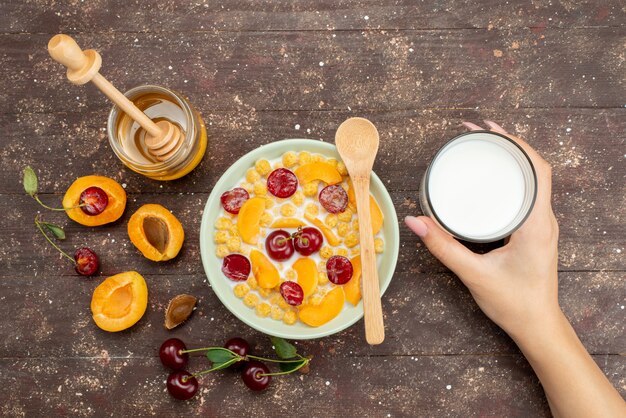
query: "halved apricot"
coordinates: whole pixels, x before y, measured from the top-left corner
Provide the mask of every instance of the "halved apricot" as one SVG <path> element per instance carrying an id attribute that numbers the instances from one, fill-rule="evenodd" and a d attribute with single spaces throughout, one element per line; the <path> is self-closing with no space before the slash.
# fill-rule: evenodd
<path id="1" fill-rule="evenodd" d="M 358 304 L 361 299 L 361 287 L 360 285 L 362 268 L 361 267 L 360 256 L 356 256 L 351 259 L 351 263 L 353 267 L 353 271 L 352 278 L 343 286 L 346 298 L 348 302 L 355 306 Z"/>
<path id="2" fill-rule="evenodd" d="M 316 262 L 309 258 L 300 258 L 292 265 L 297 274 L 297 281 L 303 290 L 305 298 L 310 296 L 316 290 L 318 279 L 318 272 Z"/>
<path id="3" fill-rule="evenodd" d="M 69 218 L 82 225 L 89 226 L 98 226 L 113 222 L 120 218 L 124 211 L 126 204 L 126 192 L 115 180 L 103 176 L 92 175 L 77 178 L 68 189 L 65 194 L 62 202 L 63 208 L 75 208 L 66 211 Z M 79 208 L 81 193 L 91 187 L 97 187 L 103 190 L 106 194 L 108 199 L 108 203 L 102 212 L 96 215 L 89 215 Z"/>
<path id="4" fill-rule="evenodd" d="M 305 223 L 295 218 L 291 218 L 287 217 L 289 218 L 280 218 L 275 221 L 271 224 L 270 228 L 296 228 L 301 226 L 305 226 Z"/>
<path id="5" fill-rule="evenodd" d="M 374 236 L 379 232 L 383 225 L 384 216 L 375 198 L 370 194 L 370 207 L 371 223 Z M 351 180 L 348 180 L 348 198 L 350 202 L 356 205 L 356 199 L 353 185 Z"/>
<path id="6" fill-rule="evenodd" d="M 320 219 L 316 218 L 308 212 L 305 212 L 304 217 L 309 221 L 315 225 L 321 231 L 325 237 L 328 243 L 332 246 L 336 246 L 340 244 L 340 239 L 335 235 L 333 231 L 324 224 Z"/>
<path id="7" fill-rule="evenodd" d="M 177 256 L 183 244 L 184 238 L 184 231 L 182 225 L 178 220 L 169 210 L 162 206 L 157 204 L 146 204 L 139 208 L 130 218 L 127 229 L 130 240 L 141 253 L 147 258 L 153 261 L 164 261 L 169 260 Z"/>
<path id="8" fill-rule="evenodd" d="M 256 244 L 257 238 L 260 231 L 260 224 L 261 218 L 265 210 L 266 198 L 254 197 L 246 201 L 241 208 L 237 217 L 237 229 L 243 241 L 250 244 Z"/>
<path id="9" fill-rule="evenodd" d="M 138 273 L 134 271 L 129 271 L 112 276 L 106 279 L 94 289 L 91 304 L 91 309 L 94 321 L 98 327 L 106 331 L 113 332 L 121 331 L 130 327 L 140 320 L 147 308 L 148 289 L 144 278 Z"/>
<path id="10" fill-rule="evenodd" d="M 312 162 L 299 166 L 295 171 L 295 173 L 298 178 L 299 182 L 303 185 L 314 180 L 320 180 L 329 185 L 340 183 L 342 182 L 342 177 L 335 167 L 329 163 L 323 162 Z"/>
<path id="11" fill-rule="evenodd" d="M 250 253 L 250 259 L 252 266 L 252 272 L 260 287 L 266 289 L 271 289 L 277 286 L 281 280 L 277 269 L 267 257 L 261 252 L 253 249 Z"/>
<path id="12" fill-rule="evenodd" d="M 299 312 L 299 319 L 306 324 L 313 327 L 318 327 L 328 322 L 337 316 L 343 308 L 345 299 L 343 287 L 337 286 L 326 295 L 318 305 L 304 305 Z"/>

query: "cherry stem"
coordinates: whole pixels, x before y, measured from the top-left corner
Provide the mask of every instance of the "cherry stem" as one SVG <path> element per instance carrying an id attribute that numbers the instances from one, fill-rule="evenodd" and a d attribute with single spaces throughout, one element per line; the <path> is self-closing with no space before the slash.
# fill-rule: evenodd
<path id="1" fill-rule="evenodd" d="M 55 248 L 63 255 L 67 258 L 72 262 L 72 264 L 76 265 L 76 261 L 66 253 L 52 241 L 49 237 L 45 232 L 41 226 L 41 222 L 36 218 L 35 219 L 35 224 L 40 231 L 49 243 Z"/>
<path id="2" fill-rule="evenodd" d="M 301 241 L 303 246 L 308 246 L 309 244 L 309 239 L 305 237 L 301 237 L 303 230 L 304 229 L 300 226 L 299 226 L 296 232 L 295 232 L 291 235 L 290 239 L 294 239 L 300 237 Z"/>
<path id="3" fill-rule="evenodd" d="M 310 360 L 306 359 L 304 360 L 306 361 L 298 360 L 303 362 L 302 363 L 302 364 L 291 370 L 282 372 L 266 373 L 259 373 L 258 376 L 276 376 L 290 374 L 302 368 L 308 364 Z"/>
<path id="4" fill-rule="evenodd" d="M 66 211 L 81 207 L 86 206 L 86 204 L 82 204 L 68 208 L 54 208 L 47 205 L 42 202 L 36 194 L 32 195 L 32 197 L 43 207 L 50 210 L 55 211 Z"/>
<path id="5" fill-rule="evenodd" d="M 259 376 L 271 376 L 289 374 L 294 372 L 300 369 L 309 363 L 311 360 L 296 353 L 297 359 L 291 359 L 287 360 L 279 359 L 273 359 L 250 355 L 242 356 L 228 349 L 221 347 L 204 347 L 206 348 L 201 348 L 186 350 L 179 350 L 177 354 L 182 354 L 189 353 L 212 350 L 220 350 L 228 352 L 234 357 L 224 363 L 220 363 L 216 366 L 200 372 L 191 374 L 191 376 L 198 378 L 211 372 L 224 369 L 235 363 L 252 359 L 275 363 L 297 363 L 301 362 L 302 364 L 290 371 L 265 374 L 259 374 Z M 188 380 L 188 376 L 182 378 L 184 384 Z"/>
<path id="6" fill-rule="evenodd" d="M 221 347 L 204 347 L 206 348 L 201 348 L 186 350 L 179 350 L 180 354 L 196 352 L 202 351 L 215 350 L 221 350 L 226 351 L 230 353 L 235 356 L 238 356 L 238 354 L 228 349 Z"/>
<path id="7" fill-rule="evenodd" d="M 193 373 L 192 376 L 198 378 L 213 371 L 224 369 L 237 362 L 243 360 L 243 357 L 239 356 L 237 357 L 232 359 L 224 363 L 220 363 L 219 365 L 203 371 L 197 373 Z M 186 376 L 184 377 L 183 378 L 183 382 L 187 382 L 187 376 Z"/>
<path id="8" fill-rule="evenodd" d="M 299 355 L 300 359 L 294 360 L 293 360 L 272 359 L 260 357 L 252 355 L 247 355 L 246 358 L 250 358 L 269 362 L 280 363 L 295 363 L 300 362 L 306 359 L 300 356 Z"/>

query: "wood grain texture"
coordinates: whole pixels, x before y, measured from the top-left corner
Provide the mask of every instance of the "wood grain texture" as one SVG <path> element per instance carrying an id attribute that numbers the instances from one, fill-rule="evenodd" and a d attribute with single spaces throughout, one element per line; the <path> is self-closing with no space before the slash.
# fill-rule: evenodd
<path id="1" fill-rule="evenodd" d="M 386 342 L 373 348 L 365 344 L 362 322 L 332 337 L 297 343 L 303 352 L 314 356 L 310 374 L 275 379 L 272 388 L 263 394 L 250 394 L 233 372 L 203 380 L 200 394 L 191 402 L 174 402 L 164 391 L 165 372 L 156 353 L 163 339 L 176 335 L 192 346 L 220 345 L 232 335 L 249 337 L 258 353 L 271 354 L 269 339 L 244 325 L 223 307 L 208 285 L 199 257 L 199 226 L 203 207 L 218 178 L 238 158 L 261 145 L 285 138 L 307 138 L 332 142 L 338 125 L 350 116 L 364 116 L 377 125 L 381 143 L 375 169 L 389 190 L 400 219 L 420 212 L 417 197 L 419 180 L 436 150 L 448 139 L 461 132 L 460 121 L 495 120 L 527 139 L 553 166 L 553 205 L 560 225 L 559 290 L 561 305 L 588 350 L 622 395 L 626 395 L 625 275 L 626 175 L 624 149 L 626 129 L 624 47 L 626 36 L 626 8 L 617 0 L 576 2 L 356 0 L 276 1 L 235 0 L 223 2 L 150 0 L 142 2 L 104 0 L 63 2 L 48 0 L 0 1 L 0 86 L 0 231 L 0 382 L 11 390 L 0 391 L 0 416 L 277 416 L 304 410 L 312 417 L 351 416 L 550 416 L 539 382 L 511 340 L 482 314 L 463 285 L 429 254 L 417 238 L 401 224 L 401 247 L 396 273 L 383 299 Z M 183 92 L 203 115 L 210 136 L 206 157 L 191 174 L 180 180 L 160 184 L 126 170 L 110 150 L 105 130 L 110 104 L 93 86 L 74 87 L 65 80 L 64 70 L 47 56 L 46 43 L 57 32 L 72 33 L 82 47 L 99 49 L 105 63 L 101 73 L 122 90 L 150 82 Z M 64 191 L 76 177 L 92 174 L 109 175 L 124 185 L 129 197 L 126 213 L 113 225 L 90 229 L 74 223 L 61 214 L 44 213 L 46 219 L 65 226 L 68 236 L 62 247 L 92 246 L 102 256 L 102 275 L 91 279 L 80 278 L 42 239 L 31 222 L 40 209 L 19 184 L 24 165 L 33 165 L 39 176 L 42 201 L 59 205 Z M 137 326 L 116 335 L 100 331 L 91 320 L 89 305 L 92 291 L 105 277 L 128 269 L 142 272 L 149 285 L 149 307 Z M 153 263 L 143 258 L 126 237 L 126 222 L 143 203 L 159 203 L 172 210 L 185 226 L 186 240 L 181 255 L 168 263 Z M 186 324 L 169 332 L 162 326 L 168 299 L 183 292 L 199 297 L 198 308 Z M 207 364 L 195 357 L 190 368 L 198 371 Z M 493 246 L 473 246 L 484 252 Z"/>
<path id="2" fill-rule="evenodd" d="M 423 108 L 618 107 L 623 106 L 624 78 L 621 56 L 626 28 L 547 29 L 540 33 L 524 29 L 454 31 L 450 30 L 388 31 L 187 33 L 168 40 L 162 34 L 132 33 L 77 34 L 75 38 L 82 47 L 98 49 L 103 58 L 102 75 L 123 91 L 135 86 L 152 82 L 186 93 L 194 104 L 217 110 L 343 110 L 347 109 L 384 111 Z M 3 63 L 9 71 L 0 73 L 0 83 L 13 85 L 0 96 L 0 106 L 8 112 L 75 112 L 79 101 L 79 111 L 90 111 L 111 106 L 93 86 L 72 86 L 64 79 L 62 68 L 48 57 L 45 46 L 51 36 L 45 34 L 0 35 Z"/>
<path id="3" fill-rule="evenodd" d="M 75 223 L 61 213 L 43 213 L 44 219 L 64 227 L 69 235 L 61 245 L 68 250 L 86 245 L 97 249 L 102 256 L 102 273 L 107 275 L 134 268 L 140 269 L 147 274 L 167 274 L 175 271 L 187 274 L 198 274 L 203 272 L 199 254 L 199 231 L 202 212 L 209 193 L 179 194 L 129 194 L 126 211 L 117 222 L 97 228 L 85 228 Z M 559 266 L 560 271 L 624 271 L 623 244 L 624 228 L 621 216 L 615 216 L 613 201 L 604 201 L 594 199 L 593 211 L 568 224 L 578 206 L 557 210 L 558 218 L 566 221 L 561 223 Z M 72 268 L 54 249 L 50 248 L 33 224 L 34 218 L 41 209 L 29 196 L 17 195 L 0 199 L 0 209 L 5 215 L 0 221 L 4 232 L 0 236 L 0 256 L 6 269 L 0 270 L 0 277 L 16 274 L 23 277 L 33 272 L 47 276 L 75 275 Z M 143 258 L 129 240 L 126 228 L 130 216 L 141 206 L 150 203 L 157 203 L 165 206 L 179 218 L 185 230 L 186 238 L 183 248 L 176 259 L 162 263 L 155 263 Z M 437 273 L 447 270 L 427 252 L 419 240 L 402 222 L 405 216 L 420 213 L 415 192 L 390 192 L 401 223 L 400 232 L 401 245 L 396 272 Z M 46 195 L 41 198 L 50 205 L 61 201 L 61 196 Z M 16 248 L 28 248 L 30 251 L 15 251 Z M 479 251 L 486 246 L 472 246 Z M 116 260 L 112 264 L 106 260 Z"/>
<path id="4" fill-rule="evenodd" d="M 349 116 L 360 115 L 374 121 L 380 132 L 380 150 L 374 168 L 390 191 L 417 191 L 421 175 L 435 153 L 447 140 L 464 131 L 459 125 L 464 119 L 478 123 L 484 118 L 499 121 L 505 128 L 522 136 L 550 162 L 554 170 L 553 190 L 555 207 L 571 207 L 579 213 L 589 213 L 596 206 L 606 204 L 589 193 L 597 189 L 603 193 L 612 192 L 617 204 L 624 204 L 625 186 L 622 180 L 623 145 L 626 139 L 626 109 L 438 109 L 368 112 L 347 111 L 215 111 L 209 103 L 203 101 L 198 104 L 208 128 L 208 147 L 203 162 L 189 175 L 179 181 L 165 182 L 152 181 L 126 169 L 110 150 L 106 132 L 106 122 L 109 108 L 92 112 L 0 114 L 0 127 L 4 132 L 0 156 L 0 194 L 22 194 L 21 171 L 26 163 L 38 170 L 42 193 L 62 193 L 74 178 L 95 172 L 104 173 L 127 185 L 127 192 L 158 193 L 208 193 L 222 174 L 235 160 L 257 147 L 281 139 L 303 137 L 332 142 L 338 125 Z M 65 166 L 62 174 L 55 169 L 60 163 Z M 624 215 L 614 210 L 615 218 Z"/>
<path id="5" fill-rule="evenodd" d="M 32 277 L 2 277 L 0 315 L 13 320 L 0 323 L 0 330 L 5 337 L 0 348 L 0 357 L 93 357 L 105 350 L 112 356 L 122 356 L 130 353 L 134 356 L 154 355 L 163 340 L 175 335 L 195 347 L 217 344 L 235 335 L 246 335 L 258 341 L 265 340 L 262 335 L 250 329 L 224 308 L 211 290 L 204 274 L 185 274 L 176 269 L 166 275 L 148 274 L 138 267 L 137 271 L 145 276 L 149 290 L 149 303 L 146 315 L 135 327 L 118 334 L 107 333 L 97 328 L 91 319 L 89 305 L 93 290 L 103 278 L 86 280 L 75 276 L 58 277 L 38 274 Z M 371 348 L 364 343 L 362 322 L 331 338 L 298 343 L 308 353 L 321 357 L 348 353 L 360 356 L 379 355 L 472 355 L 517 354 L 518 350 L 508 338 L 482 314 L 463 285 L 450 273 L 426 274 L 406 272 L 396 274 L 383 298 L 387 337 L 385 344 Z M 624 314 L 623 290 L 625 283 L 623 273 L 601 273 L 576 272 L 560 274 L 560 298 L 564 311 L 590 352 L 596 354 L 617 354 L 623 352 L 626 342 L 621 319 Z M 170 298 L 183 292 L 199 297 L 198 308 L 188 323 L 172 331 L 164 329 L 164 313 Z M 33 343 L 25 347 L 25 341 Z"/>
<path id="6" fill-rule="evenodd" d="M 91 1 L 86 5 L 81 2 L 44 1 L 6 2 L 0 6 L 1 15 L 11 17 L 0 22 L 0 32 L 25 32 L 38 33 L 112 31 L 147 32 L 231 31 L 332 30 L 404 29 L 444 28 L 531 27 L 537 30 L 546 27 L 563 27 L 624 25 L 624 6 L 619 0 L 567 2 L 504 2 L 493 0 L 474 2 L 455 0 L 443 2 L 400 0 L 321 0 L 316 2 L 283 0 L 261 3 L 254 0 L 238 0 L 221 3 L 184 0 L 173 3 L 165 0 L 156 0 L 148 3 L 120 1 Z"/>
<path id="7" fill-rule="evenodd" d="M 261 393 L 253 393 L 245 388 L 238 375 L 228 371 L 206 378 L 197 396 L 189 402 L 180 402 L 168 397 L 163 388 L 167 373 L 159 363 L 158 357 L 138 358 L 131 356 L 113 357 L 104 352 L 93 358 L 0 359 L 4 382 L 15 389 L 3 395 L 0 413 L 9 417 L 36 413 L 57 416 L 184 416 L 239 417 L 242 411 L 250 411 L 256 417 L 272 417 L 288 415 L 305 410 L 308 417 L 333 417 L 342 415 L 351 417 L 456 416 L 550 416 L 541 387 L 524 359 L 519 356 L 414 356 L 368 357 L 334 356 L 332 362 L 321 358 L 307 376 L 289 376 L 273 382 L 274 390 Z M 593 356 L 595 360 L 616 387 L 625 385 L 626 362 L 620 356 Z M 191 362 L 193 368 L 199 370 L 207 365 L 205 359 L 194 357 Z M 27 390 L 30 396 L 19 396 Z"/>

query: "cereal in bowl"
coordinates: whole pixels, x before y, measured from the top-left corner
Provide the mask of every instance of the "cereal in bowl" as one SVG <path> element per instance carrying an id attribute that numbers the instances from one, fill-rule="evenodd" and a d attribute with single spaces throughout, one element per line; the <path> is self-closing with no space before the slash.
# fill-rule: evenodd
<path id="1" fill-rule="evenodd" d="M 354 193 L 345 165 L 340 161 L 304 151 L 298 153 L 291 151 L 272 161 L 261 159 L 246 171 L 245 176 L 230 190 L 221 195 L 222 213 L 216 220 L 214 235 L 217 257 L 222 259 L 222 273 L 232 282 L 234 295 L 242 300 L 242 307 L 254 309 L 257 315 L 292 325 L 299 321 L 311 327 L 318 327 L 330 321 L 338 315 L 347 303 L 354 306 L 361 300 L 361 271 L 357 212 Z M 375 199 L 370 195 L 370 206 L 376 254 L 384 252 L 384 242 L 382 238 L 383 215 Z"/>

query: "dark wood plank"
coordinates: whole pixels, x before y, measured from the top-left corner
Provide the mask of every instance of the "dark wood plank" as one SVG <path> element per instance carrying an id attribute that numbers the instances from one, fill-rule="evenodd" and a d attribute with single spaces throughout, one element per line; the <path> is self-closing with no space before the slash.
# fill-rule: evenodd
<path id="1" fill-rule="evenodd" d="M 620 59 L 626 27 L 582 29 L 547 29 L 540 34 L 525 29 L 503 30 L 433 30 L 402 32 L 284 32 L 190 33 L 170 43 L 164 35 L 148 33 L 113 33 L 76 35 L 81 45 L 98 49 L 104 58 L 103 74 L 122 90 L 146 83 L 160 84 L 184 92 L 203 110 L 236 110 L 244 114 L 252 110 L 318 110 L 373 109 L 377 111 L 428 108 L 603 107 L 623 107 L 623 70 Z M 4 112 L 92 111 L 110 106 L 94 86 L 74 86 L 66 80 L 61 66 L 49 58 L 45 47 L 50 35 L 0 35 L 1 64 L 10 71 L 0 73 L 0 84 L 13 86 L 0 94 L 0 109 Z"/>
<path id="2" fill-rule="evenodd" d="M 105 356 L 96 358 L 0 359 L 4 383 L 12 389 L 0 392 L 0 413 L 9 416 L 199 416 L 220 417 L 241 416 L 242 411 L 253 411 L 255 417 L 271 417 L 304 414 L 311 417 L 360 416 L 394 417 L 425 416 L 550 416 L 542 389 L 524 359 L 517 356 L 487 357 L 477 356 L 389 357 L 363 358 L 337 355 L 332 358 L 336 363 L 322 361 L 314 363 L 308 376 L 275 378 L 270 389 L 262 393 L 253 393 L 245 388 L 237 374 L 226 372 L 204 378 L 198 395 L 190 402 L 175 401 L 165 394 L 164 381 L 167 375 L 156 358 L 116 358 Z M 614 385 L 624 394 L 626 360 L 620 356 L 596 356 L 595 359 Z M 194 357 L 192 369 L 199 369 L 207 363 Z"/>
<path id="3" fill-rule="evenodd" d="M 338 125 L 348 117 L 361 116 L 369 118 L 378 126 L 382 145 L 374 168 L 390 191 L 417 191 L 423 173 L 435 153 L 447 140 L 464 131 L 459 125 L 464 119 L 478 123 L 483 119 L 496 120 L 512 132 L 521 135 L 552 164 L 554 173 L 554 200 L 557 206 L 588 205 L 580 208 L 589 214 L 598 203 L 590 194 L 624 196 L 623 170 L 621 166 L 626 128 L 626 109 L 467 109 L 413 110 L 386 112 L 330 111 L 306 111 L 220 112 L 203 103 L 198 103 L 208 126 L 209 144 L 203 162 L 189 175 L 179 181 L 161 182 L 150 180 L 125 168 L 110 149 L 106 132 L 107 109 L 90 113 L 50 113 L 0 114 L 0 128 L 4 132 L 0 160 L 0 194 L 22 193 L 21 170 L 28 163 L 40 172 L 41 193 L 62 193 L 74 178 L 88 174 L 101 173 L 127 184 L 127 191 L 135 193 L 168 193 L 209 192 L 226 169 L 244 154 L 262 145 L 286 138 L 309 138 L 332 142 Z M 59 165 L 63 165 L 63 172 L 58 171 Z"/>
<path id="4" fill-rule="evenodd" d="M 344 0 L 324 0 L 315 2 L 282 0 L 270 3 L 251 0 L 240 0 L 218 3 L 185 0 L 173 3 L 161 0 L 144 3 L 134 3 L 121 0 L 82 2 L 56 2 L 48 0 L 33 2 L 4 2 L 0 8 L 1 15 L 11 17 L 1 21 L 0 32 L 30 32 L 39 33 L 108 31 L 153 32 L 166 32 L 170 34 L 192 31 L 242 31 L 391 29 L 522 27 L 530 26 L 536 29 L 553 27 L 624 25 L 623 5 L 616 0 L 598 2 L 586 1 L 574 3 L 558 2 L 537 4 L 523 1 L 511 1 L 507 3 L 496 1 L 467 2 L 459 0 L 448 1 L 444 3 L 403 0 L 399 1 L 361 0 L 357 2 Z"/>
<path id="5" fill-rule="evenodd" d="M 175 271 L 187 274 L 197 274 L 203 272 L 199 254 L 199 233 L 202 213 L 208 193 L 196 194 L 154 194 L 130 195 L 126 212 L 116 223 L 96 228 L 87 228 L 73 222 L 62 213 L 44 213 L 44 219 L 65 227 L 68 237 L 61 245 L 68 251 L 86 245 L 96 250 L 100 255 L 102 262 L 102 273 L 106 275 L 137 268 L 146 274 L 168 274 Z M 557 207 L 557 215 L 561 219 L 560 256 L 559 270 L 564 271 L 599 270 L 626 271 L 623 253 L 624 225 L 621 214 L 614 214 L 614 201 L 597 197 L 592 212 L 585 213 L 586 206 L 577 205 Z M 0 226 L 4 232 L 0 236 L 0 246 L 1 262 L 0 277 L 17 274 L 21 277 L 32 272 L 46 276 L 74 275 L 73 269 L 43 238 L 33 224 L 33 219 L 40 210 L 40 206 L 27 195 L 17 195 L 0 199 L 0 212 L 6 214 L 0 220 Z M 185 244 L 177 259 L 164 263 L 156 263 L 143 258 L 129 240 L 125 226 L 133 212 L 145 203 L 159 203 L 171 210 L 181 220 L 186 232 Z M 418 214 L 420 210 L 416 203 L 415 192 L 392 192 L 391 196 L 396 208 L 400 224 L 401 247 L 397 272 L 430 273 L 445 272 L 445 268 L 428 253 L 419 240 L 402 222 L 405 216 Z M 43 196 L 48 203 L 60 201 L 61 196 Z M 478 251 L 482 247 L 471 247 Z"/>
<path id="6" fill-rule="evenodd" d="M 101 282 L 102 277 L 87 280 L 77 277 L 57 277 L 38 274 L 31 277 L 5 277 L 0 282 L 0 316 L 12 320 L 0 322 L 0 333 L 4 336 L 0 351 L 0 357 L 36 358 L 41 357 L 93 357 L 105 352 L 112 357 L 153 355 L 163 341 L 172 336 L 182 338 L 191 348 L 220 344 L 236 334 L 258 342 L 266 340 L 263 335 L 250 329 L 224 308 L 209 286 L 204 275 L 188 275 L 178 269 L 166 276 L 145 274 L 149 289 L 149 308 L 143 319 L 130 330 L 119 333 L 107 333 L 96 327 L 91 318 L 89 307 L 92 291 Z M 421 356 L 464 354 L 481 355 L 520 354 L 511 340 L 482 314 L 463 285 L 451 273 L 427 274 L 403 272 L 396 274 L 383 300 L 387 335 L 384 345 L 372 347 L 365 345 L 362 322 L 331 338 L 298 343 L 306 352 L 330 362 L 335 354 L 362 356 L 398 355 Z M 560 273 L 560 299 L 563 309 L 589 351 L 595 354 L 620 354 L 626 345 L 623 323 L 626 284 L 623 273 L 576 273 Z M 181 293 L 191 293 L 199 298 L 198 308 L 189 322 L 171 332 L 163 328 L 164 310 L 170 298 Z"/>
<path id="7" fill-rule="evenodd" d="M 0 392 L 0 416 L 145 416 L 274 416 L 305 412 L 309 416 L 550 416 L 539 382 L 511 340 L 481 313 L 462 284 L 428 253 L 416 237 L 402 226 L 399 265 L 384 301 L 388 338 L 383 346 L 366 347 L 361 322 L 334 337 L 297 343 L 302 351 L 316 356 L 310 375 L 277 379 L 271 391 L 259 395 L 248 392 L 235 374 L 205 378 L 201 394 L 189 403 L 176 402 L 166 395 L 157 350 L 163 339 L 178 335 L 191 346 L 217 345 L 233 335 L 247 336 L 262 354 L 272 351 L 266 337 L 242 324 L 223 307 L 206 282 L 199 258 L 198 232 L 203 205 L 221 173 L 241 155 L 265 143 L 288 137 L 306 137 L 331 141 L 338 124 L 349 116 L 367 116 L 380 127 L 382 146 L 376 168 L 390 191 L 400 218 L 420 211 L 416 204 L 419 179 L 437 148 L 458 132 L 461 120 L 494 119 L 526 137 L 554 166 L 554 208 L 560 223 L 560 302 L 588 350 L 622 395 L 626 395 L 623 316 L 626 297 L 624 249 L 624 148 L 625 136 L 623 41 L 626 34 L 623 5 L 616 0 L 537 4 L 519 1 L 447 2 L 319 0 L 315 2 L 234 0 L 225 3 L 100 0 L 85 3 L 35 0 L 27 2 L 0 2 L 0 62 L 6 70 L 0 74 L 0 108 L 0 214 L 0 370 L 7 390 Z M 168 183 L 152 182 L 125 169 L 109 150 L 104 126 L 110 105 L 93 86 L 74 87 L 65 80 L 62 67 L 50 60 L 44 48 L 50 36 L 58 32 L 74 33 L 82 46 L 99 49 L 104 59 L 103 74 L 122 89 L 145 83 L 161 84 L 186 93 L 207 121 L 210 139 L 208 154 L 198 169 L 182 180 Z M 126 185 L 130 201 L 123 219 L 112 225 L 91 230 L 72 223 L 62 214 L 44 214 L 66 226 L 69 237 L 63 247 L 93 246 L 103 259 L 103 276 L 82 280 L 46 245 L 31 223 L 39 207 L 23 193 L 18 179 L 25 164 L 32 164 L 40 174 L 42 199 L 54 204 L 75 177 L 95 173 L 111 176 Z M 146 316 L 132 329 L 115 335 L 101 331 L 92 322 L 88 306 L 93 289 L 107 275 L 133 268 L 145 274 L 151 292 Z M 127 240 L 125 224 L 133 211 L 143 203 L 160 202 L 174 211 L 186 227 L 187 239 L 182 254 L 172 262 L 157 264 L 144 259 Z M 201 303 L 189 322 L 173 332 L 162 328 L 163 312 L 169 298 L 183 291 L 197 295 Z M 199 371 L 205 363 L 196 357 L 190 369 Z"/>
<path id="8" fill-rule="evenodd" d="M 96 173 L 108 175 L 126 185 L 131 196 L 126 215 L 115 225 L 90 230 L 69 222 L 62 214 L 46 214 L 48 218 L 67 225 L 70 237 L 67 246 L 93 244 L 103 255 L 105 273 L 119 271 L 106 266 L 106 260 L 118 255 L 118 268 L 141 267 L 147 273 L 162 274 L 179 267 L 189 274 L 202 272 L 198 256 L 198 234 L 201 212 L 210 190 L 222 172 L 243 153 L 273 139 L 305 133 L 312 126 L 312 134 L 330 140 L 338 123 L 350 114 L 341 112 L 257 112 L 251 129 L 233 130 L 230 123 L 239 116 L 232 113 L 212 113 L 207 117 L 212 129 L 208 153 L 203 163 L 189 176 L 179 181 L 166 183 L 151 181 L 125 169 L 109 149 L 103 132 L 91 124 L 96 117 L 48 114 L 2 115 L 0 120 L 10 135 L 0 157 L 0 177 L 8 179 L 0 185 L 0 209 L 7 215 L 0 220 L 5 233 L 0 238 L 5 245 L 3 261 L 7 267 L 0 275 L 37 270 L 40 274 L 61 275 L 68 271 L 67 265 L 46 247 L 30 223 L 40 207 L 24 193 L 19 182 L 23 165 L 30 164 L 38 169 L 43 193 L 62 193 L 75 177 Z M 623 253 L 624 213 L 616 209 L 626 192 L 621 164 L 626 123 L 625 110 L 560 109 L 509 112 L 446 111 L 398 112 L 366 115 L 378 124 L 382 135 L 382 146 L 376 169 L 391 192 L 399 218 L 418 213 L 417 192 L 420 176 L 438 146 L 461 130 L 456 125 L 463 119 L 476 120 L 485 117 L 509 121 L 504 125 L 521 133 L 554 165 L 553 203 L 561 228 L 560 270 L 626 270 Z M 188 233 L 185 249 L 177 260 L 164 266 L 140 259 L 128 241 L 124 226 L 133 211 L 143 203 L 162 202 L 180 217 Z M 443 270 L 423 249 L 414 256 L 419 240 L 402 226 L 401 235 L 404 246 L 400 255 L 400 269 L 433 272 Z M 60 202 L 60 195 L 43 195 L 42 199 L 51 204 Z M 9 250 L 16 247 L 33 248 L 38 256 L 33 258 L 30 253 Z M 298 132 L 292 127 L 297 123 L 303 124 Z M 59 165 L 63 165 L 63 175 L 59 176 Z M 417 167 L 414 172 L 405 167 Z"/>

